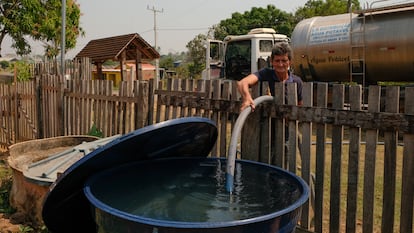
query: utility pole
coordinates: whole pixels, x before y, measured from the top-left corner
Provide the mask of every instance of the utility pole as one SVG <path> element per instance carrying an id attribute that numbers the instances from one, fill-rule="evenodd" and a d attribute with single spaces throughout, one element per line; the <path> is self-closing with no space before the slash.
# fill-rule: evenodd
<path id="1" fill-rule="evenodd" d="M 149 6 L 147 6 L 147 9 L 153 11 L 154 19 L 154 46 L 156 51 L 158 49 L 157 44 L 157 31 L 156 14 L 159 13 L 163 13 L 163 9 L 159 10 L 155 9 L 155 7 L 149 8 Z M 155 88 L 158 88 L 158 83 L 160 79 L 159 74 L 159 58 L 157 58 L 156 61 L 156 67 L 155 84 Z"/>
<path id="2" fill-rule="evenodd" d="M 61 69 L 62 75 L 64 78 L 66 74 L 65 59 L 65 52 L 66 34 L 66 0 L 62 0 L 61 2 L 62 6 L 61 11 L 62 18 L 61 35 Z"/>

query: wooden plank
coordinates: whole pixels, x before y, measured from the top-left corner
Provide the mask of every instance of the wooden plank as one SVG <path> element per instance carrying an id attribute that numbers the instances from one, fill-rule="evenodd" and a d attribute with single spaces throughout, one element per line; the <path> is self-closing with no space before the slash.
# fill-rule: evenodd
<path id="1" fill-rule="evenodd" d="M 65 94 L 63 104 L 65 108 L 65 112 L 64 117 L 65 132 L 64 130 L 65 135 L 70 135 L 69 133 L 71 130 L 72 125 L 70 124 L 69 123 L 70 116 L 69 113 L 71 111 L 67 110 L 69 109 L 70 100 L 70 96 L 66 95 Z M 66 92 L 70 92 L 71 90 L 71 86 L 72 80 L 69 80 L 67 84 L 67 88 Z"/>
<path id="2" fill-rule="evenodd" d="M 187 98 L 187 111 L 186 116 L 194 116 L 194 106 L 197 104 L 195 100 L 194 102 L 194 98 L 190 97 L 191 98 Z M 190 80 L 188 80 L 187 85 L 185 90 L 194 93 L 196 91 L 195 88 L 195 81 L 197 80 L 192 79 Z"/>
<path id="3" fill-rule="evenodd" d="M 39 123 L 38 106 L 39 102 L 38 101 L 38 83 L 35 79 L 32 83 L 32 85 L 33 97 L 31 107 L 32 105 L 32 115 L 34 119 L 34 122 L 33 122 L 36 128 L 36 134 L 35 139 L 39 138 Z"/>
<path id="4" fill-rule="evenodd" d="M 233 129 L 238 116 L 241 96 L 237 88 L 237 81 L 233 81 L 231 87 L 231 118 L 230 116 L 231 120 L 230 128 L 231 130 Z M 240 152 L 237 157 L 239 160 L 240 158 Z M 267 159 L 270 160 L 270 158 Z"/>
<path id="5" fill-rule="evenodd" d="M 55 77 L 48 75 L 47 80 L 47 85 L 54 88 L 49 89 L 48 93 L 49 97 L 49 101 L 47 102 L 47 106 L 48 106 L 46 114 L 48 114 L 49 120 L 47 121 L 49 126 L 48 127 L 48 136 L 46 137 L 52 137 L 57 136 L 57 131 L 56 127 L 57 121 L 56 123 L 57 117 L 57 94 L 56 96 L 58 86 Z M 52 114 L 49 115 L 49 114 L 51 110 Z"/>
<path id="6" fill-rule="evenodd" d="M 354 127 L 349 127 L 349 140 L 348 169 L 347 199 L 346 212 L 346 233 L 352 233 L 356 232 L 356 217 L 357 211 L 358 189 L 359 165 L 359 156 L 360 149 L 361 139 L 360 141 L 361 133 L 361 129 L 358 126 Z M 349 86 L 349 91 L 350 111 L 360 111 L 362 102 L 362 90 L 360 85 L 356 86 Z"/>
<path id="7" fill-rule="evenodd" d="M 173 98 L 171 102 L 172 114 L 172 118 L 170 119 L 175 119 L 179 117 L 179 106 L 177 101 L 174 101 L 178 98 Z M 171 91 L 174 91 L 172 92 L 179 90 L 180 86 L 179 85 L 178 79 L 172 79 L 173 83 L 173 85 Z"/>
<path id="8" fill-rule="evenodd" d="M 146 123 L 145 121 L 145 125 L 152 125 L 154 122 L 154 115 L 156 112 L 156 104 L 155 106 L 156 98 L 154 84 L 154 79 L 150 79 L 148 82 L 148 104 L 149 109 L 148 114 L 148 119 Z"/>
<path id="9" fill-rule="evenodd" d="M 324 198 L 324 178 L 325 170 L 326 136 L 326 124 L 320 123 L 316 123 L 316 154 L 315 177 L 314 194 L 315 198 L 314 205 L 314 218 L 315 232 L 323 232 L 324 226 L 323 228 Z M 326 83 L 318 83 L 317 86 L 316 103 L 317 107 L 322 108 L 327 108 L 328 84 Z M 312 190 L 311 193 L 312 196 Z"/>
<path id="10" fill-rule="evenodd" d="M 80 135 L 81 133 L 82 116 L 81 111 L 81 98 L 77 97 L 75 97 L 74 100 L 74 114 L 75 118 L 74 125 L 74 133 Z M 75 89 L 78 94 L 81 90 L 80 85 L 81 84 L 80 80 L 75 80 Z"/>
<path id="11" fill-rule="evenodd" d="M 2 149 L 5 147 L 7 147 L 7 141 L 6 136 L 7 132 L 6 123 L 6 113 L 4 97 L 6 96 L 5 86 L 6 87 L 8 86 L 4 84 L 0 84 L 0 126 L 0 144 Z"/>
<path id="12" fill-rule="evenodd" d="M 101 109 L 103 100 L 100 98 L 93 98 L 93 100 L 91 108 L 91 116 L 93 124 L 96 128 L 96 130 L 101 131 L 103 127 L 103 123 L 101 118 L 101 114 L 103 110 Z M 89 94 L 91 94 L 95 96 L 101 96 L 102 84 L 102 80 L 93 80 L 92 84 L 92 88 Z"/>
<path id="13" fill-rule="evenodd" d="M 255 160 L 260 161 L 264 163 L 270 163 L 272 148 L 271 150 L 272 144 L 272 135 L 271 131 L 272 127 L 272 120 L 270 117 L 270 112 L 264 107 L 268 104 L 264 102 L 263 107 L 259 106 L 258 110 L 260 110 L 260 113 L 258 113 L 259 121 L 255 123 L 258 125 L 256 127 L 259 131 L 259 142 L 257 143 L 260 143 L 259 150 L 256 156 Z M 261 93 L 267 93 L 267 91 L 269 87 L 267 82 L 263 83 L 262 84 L 260 92 Z"/>
<path id="14" fill-rule="evenodd" d="M 283 167 L 285 155 L 285 120 L 284 118 L 280 118 L 275 120 L 275 126 L 274 124 L 275 130 L 275 138 L 273 142 L 274 144 L 275 142 L 274 150 L 274 154 L 272 154 L 273 158 L 272 159 L 272 164 L 278 166 Z M 278 93 L 274 98 L 275 101 L 274 104 L 279 105 L 283 105 L 285 102 L 285 87 L 283 83 L 276 83 L 275 86 L 275 93 Z"/>
<path id="15" fill-rule="evenodd" d="M 12 112 L 13 105 L 12 102 L 13 91 L 12 86 L 8 85 L 6 89 L 7 95 L 5 103 L 6 105 L 6 117 L 7 115 L 6 123 L 6 127 L 8 130 L 7 138 L 7 142 L 10 144 L 16 143 L 16 139 L 14 135 L 15 135 L 14 131 L 14 127 Z"/>
<path id="16" fill-rule="evenodd" d="M 46 89 L 46 91 L 47 101 L 44 103 L 46 107 L 45 110 L 44 114 L 46 114 L 48 119 L 45 123 L 46 123 L 45 128 L 45 136 L 48 137 L 53 137 L 55 136 L 56 120 L 57 103 L 56 102 L 56 90 L 57 86 L 55 81 L 54 80 L 50 74 L 43 78 L 45 78 L 45 84 L 48 89 Z"/>
<path id="17" fill-rule="evenodd" d="M 46 89 L 44 88 L 45 82 L 44 76 L 41 76 L 40 79 L 41 92 L 40 97 L 41 95 L 41 101 L 42 101 L 40 105 L 41 107 L 40 111 L 41 111 L 40 115 L 43 120 L 41 125 L 42 135 L 44 137 L 46 137 L 45 127 L 47 120 L 45 116 L 45 108 L 47 108 L 46 103 L 46 99 L 47 97 L 45 95 Z"/>
<path id="18" fill-rule="evenodd" d="M 112 109 L 113 113 L 113 125 L 112 127 L 114 134 L 119 134 L 120 132 L 120 114 L 119 116 L 120 108 L 120 103 L 118 100 L 114 100 L 113 103 Z M 118 88 L 118 92 L 116 96 L 119 97 L 119 89 L 121 86 L 121 84 L 119 84 Z M 91 120 L 91 124 L 93 122 L 92 118 Z M 91 106 L 93 103 L 94 102 L 91 102 Z"/>
<path id="19" fill-rule="evenodd" d="M 87 115 L 90 115 L 85 113 L 87 113 L 87 107 L 86 109 L 87 101 L 85 97 L 80 97 L 79 100 L 80 127 L 79 130 L 80 130 L 80 134 L 85 134 L 89 133 L 89 125 L 87 122 Z M 86 90 L 87 85 L 85 80 L 82 80 L 78 79 L 77 81 L 79 84 L 79 93 L 85 94 Z"/>
<path id="20" fill-rule="evenodd" d="M 182 96 L 180 99 L 179 107 L 180 113 L 179 112 L 180 117 L 187 117 L 188 106 L 187 103 L 187 98 L 186 96 Z M 182 91 L 186 91 L 188 87 L 187 88 L 188 83 L 187 80 L 189 79 L 182 79 L 181 82 L 181 89 Z"/>
<path id="21" fill-rule="evenodd" d="M 385 131 L 399 131 L 405 133 L 414 133 L 414 128 L 410 126 L 414 125 L 414 116 L 408 114 L 384 112 L 372 113 L 365 111 L 350 111 L 345 109 L 319 108 L 313 108 L 283 105 L 272 105 L 272 116 L 276 117 L 276 112 L 278 119 L 282 117 L 290 120 L 309 121 L 315 123 L 322 123 L 347 126 L 351 127 L 357 125 L 362 129 L 377 129 Z"/>
<path id="22" fill-rule="evenodd" d="M 374 225 L 374 203 L 375 183 L 376 155 L 377 146 L 378 140 L 378 130 L 370 129 L 366 131 L 366 140 L 365 157 L 364 168 L 363 195 L 363 222 L 362 229 L 364 233 L 372 233 Z M 368 96 L 368 112 L 376 113 L 380 111 L 380 104 L 381 86 L 370 86 Z"/>
<path id="23" fill-rule="evenodd" d="M 64 108 L 63 104 L 64 86 L 64 82 L 65 78 L 64 75 L 60 75 L 59 77 L 58 75 L 58 79 L 55 79 L 58 85 L 58 87 L 56 95 L 57 113 L 56 117 L 57 121 L 56 123 L 57 129 L 56 134 L 53 136 L 59 136 L 63 135 L 64 130 L 63 115 Z"/>
<path id="24" fill-rule="evenodd" d="M 227 135 L 230 135 L 227 128 L 229 114 L 226 112 L 221 112 L 219 113 L 220 119 L 220 135 L 218 139 L 219 147 L 219 157 L 226 157 L 227 151 L 226 152 L 228 142 L 227 141 Z M 230 83 L 228 82 L 224 82 L 222 86 L 222 88 L 221 99 L 230 100 Z"/>
<path id="25" fill-rule="evenodd" d="M 261 143 L 260 140 L 260 136 L 261 110 L 262 106 L 256 106 L 256 110 L 254 112 L 250 112 L 246 119 L 241 132 L 241 158 L 254 161 L 258 161 L 260 154 L 260 147 Z M 253 99 L 254 99 L 260 96 L 260 85 L 255 85 L 250 88 L 251 95 Z"/>
<path id="26" fill-rule="evenodd" d="M 184 95 L 181 99 L 180 114 L 181 117 L 188 117 L 188 98 L 185 96 Z M 188 79 L 182 79 L 181 82 L 181 90 L 183 91 L 187 91 L 188 87 Z"/>
<path id="27" fill-rule="evenodd" d="M 49 118 L 47 122 L 48 126 L 48 131 L 47 137 L 51 137 L 55 136 L 55 127 L 57 116 L 56 117 L 56 112 L 57 108 L 55 107 L 56 105 L 56 96 L 55 94 L 56 82 L 52 78 L 52 76 L 48 75 L 46 80 L 49 87 L 55 87 L 55 88 L 52 88 L 48 89 L 48 97 L 49 101 L 45 104 L 49 110 L 45 110 L 53 114 L 50 114 L 49 116 L 48 112 L 45 112 L 46 115 L 47 113 Z"/>
<path id="28" fill-rule="evenodd" d="M 93 99 L 89 98 L 87 98 L 85 109 L 86 120 L 87 124 L 87 131 L 89 132 L 91 128 L 93 123 L 93 119 L 91 114 L 91 110 L 93 105 Z M 86 80 L 86 87 L 84 91 L 85 95 L 86 94 L 92 93 L 93 84 L 91 83 L 94 81 L 90 80 Z"/>
<path id="29" fill-rule="evenodd" d="M 332 125 L 332 143 L 331 166 L 331 171 L 330 202 L 330 207 L 329 230 L 330 233 L 339 233 L 341 220 L 340 215 L 340 203 L 342 199 L 341 196 L 341 181 L 342 153 L 343 131 L 343 126 L 339 125 Z M 332 93 L 336 93 L 332 97 L 332 109 L 343 109 L 344 103 L 344 85 L 334 84 L 332 87 Z"/>
<path id="30" fill-rule="evenodd" d="M 111 110 L 109 98 L 103 102 L 103 120 L 105 123 L 105 127 L 102 129 L 103 137 L 108 137 L 114 135 L 112 134 L 111 133 L 111 113 L 110 108 Z M 104 85 L 104 91 L 103 95 L 108 96 L 112 96 L 112 90 L 113 84 L 112 80 L 105 80 Z"/>
<path id="31" fill-rule="evenodd" d="M 312 122 L 302 122 L 301 128 L 302 136 L 299 153 L 301 157 L 301 176 L 304 180 L 310 187 L 311 184 L 311 169 L 310 164 L 311 166 L 312 134 Z M 313 107 L 313 86 L 311 82 L 303 82 L 303 88 L 302 92 L 303 96 L 303 107 Z M 311 224 L 310 217 L 310 202 L 308 198 L 308 201 L 302 205 L 302 209 L 301 222 L 301 226 L 309 229 Z M 297 141 L 297 137 L 295 133 L 295 141 Z M 297 123 L 295 122 L 296 130 L 297 128 Z M 289 137 L 291 137 L 290 134 L 292 132 L 289 132 Z M 296 87 L 294 88 L 295 92 L 296 92 Z M 291 156 L 296 156 L 296 152 L 295 154 Z"/>
<path id="32" fill-rule="evenodd" d="M 221 95 L 221 80 L 217 79 L 212 81 L 212 92 L 213 96 L 212 97 L 213 100 L 217 100 L 220 99 Z M 223 135 L 221 133 L 222 128 L 221 126 L 221 122 L 219 122 L 220 116 L 220 112 L 216 111 L 212 111 L 211 119 L 217 124 L 218 133 L 219 137 Z M 215 143 L 210 153 L 212 157 L 219 157 L 219 145 L 216 143 Z"/>
<path id="33" fill-rule="evenodd" d="M 212 98 L 212 92 L 213 92 L 212 88 L 212 84 L 211 80 L 205 80 L 205 87 L 204 85 L 205 93 L 205 99 L 209 99 L 208 100 Z M 207 101 L 204 106 L 204 109 L 202 111 L 202 116 L 207 118 L 211 118 L 211 106 L 210 101 Z"/>
<path id="34" fill-rule="evenodd" d="M 191 112 L 192 108 L 191 106 L 192 100 L 191 96 L 185 96 L 183 100 L 183 104 L 181 108 L 181 116 L 183 117 L 187 117 L 192 116 Z M 191 89 L 194 92 L 193 88 L 194 80 L 195 79 L 185 79 L 182 83 L 182 90 L 190 92 Z"/>
<path id="35" fill-rule="evenodd" d="M 73 80 L 74 86 L 74 92 L 78 94 L 79 95 L 73 96 L 72 95 L 73 105 L 73 110 L 72 117 L 74 118 L 72 123 L 73 125 L 73 133 L 78 135 L 81 134 L 83 125 L 82 122 L 82 97 L 81 98 L 82 86 L 81 88 L 82 83 L 81 80 Z"/>
<path id="36" fill-rule="evenodd" d="M 171 109 L 171 105 L 170 100 L 171 98 L 169 93 L 168 95 L 166 95 L 165 112 L 164 120 L 168 120 L 172 118 L 170 118 Z M 173 89 L 173 83 L 172 79 L 168 79 L 167 82 L 166 90 L 169 92 L 171 92 Z"/>
<path id="37" fill-rule="evenodd" d="M 403 154 L 402 177 L 401 209 L 400 214 L 400 232 L 413 232 L 413 208 L 414 186 L 414 158 L 413 154 L 414 148 L 414 134 L 403 134 L 403 141 L 404 145 Z M 406 114 L 414 115 L 414 101 L 405 101 L 404 105 L 404 109 Z M 410 87 L 405 89 L 405 100 L 414 100 L 414 87 Z"/>
<path id="38" fill-rule="evenodd" d="M 70 105 L 69 103 L 70 109 L 69 107 L 71 114 L 70 112 L 70 116 L 68 116 L 70 120 L 70 131 L 72 135 L 75 135 L 76 133 L 76 128 L 77 114 L 79 114 L 76 110 L 76 98 L 79 96 L 77 95 L 73 96 L 70 96 Z M 78 90 L 76 87 L 76 81 L 78 80 L 72 80 L 71 85 L 71 91 L 72 93 L 79 94 Z"/>
<path id="39" fill-rule="evenodd" d="M 37 123 L 36 105 L 37 107 L 34 83 L 34 81 L 29 81 L 27 82 L 19 82 L 15 84 L 17 87 L 17 92 L 19 99 L 20 104 L 18 107 L 19 116 L 18 123 L 20 125 L 19 132 L 15 135 L 17 135 L 19 141 L 23 141 L 37 138 L 37 132 L 38 132 L 36 123 Z"/>
<path id="40" fill-rule="evenodd" d="M 143 82 L 139 82 L 139 84 L 138 89 L 139 87 L 138 96 L 138 101 L 135 106 L 137 109 L 137 128 L 140 128 L 145 127 L 148 121 L 147 117 L 147 113 L 149 110 L 148 96 L 150 88 L 149 87 L 149 83 L 147 82 L 141 81 Z"/>
<path id="41" fill-rule="evenodd" d="M 165 112 L 165 109 L 163 105 L 161 105 L 161 96 L 159 93 L 157 96 L 156 102 L 157 100 L 156 105 L 157 103 L 156 112 L 156 116 L 155 123 L 157 123 L 161 121 L 162 110 L 163 108 Z M 159 89 L 163 89 L 164 87 L 162 82 L 160 82 L 159 87 Z"/>
<path id="42" fill-rule="evenodd" d="M 386 131 L 388 132 L 384 132 L 384 173 L 383 194 L 382 223 L 381 228 L 382 232 L 393 232 L 394 224 L 395 199 L 396 181 L 396 161 L 398 136 L 397 132 Z M 386 88 L 385 111 L 387 112 L 398 113 L 399 109 L 399 86 L 387 86 Z"/>
<path id="43" fill-rule="evenodd" d="M 124 104 L 120 99 L 117 103 L 116 116 L 117 126 L 116 130 L 117 134 L 121 134 L 123 133 L 124 123 Z M 124 84 L 124 80 L 119 83 L 119 87 L 118 94 L 121 99 L 124 95 L 123 91 L 124 92 L 123 88 Z"/>
<path id="44" fill-rule="evenodd" d="M 197 84 L 196 91 L 199 92 L 206 92 L 205 89 L 205 82 L 202 80 L 197 80 Z M 197 104 L 197 107 L 195 109 L 195 115 L 198 116 L 202 116 L 202 110 L 201 106 Z"/>
<path id="45" fill-rule="evenodd" d="M 288 122 L 287 120 L 288 128 L 288 137 L 287 142 L 288 140 L 286 155 L 285 164 L 285 168 L 294 173 L 296 173 L 297 163 L 296 159 L 298 146 L 300 147 L 302 142 L 298 142 L 298 137 L 299 135 L 297 134 L 298 128 L 298 124 L 296 120 L 289 120 Z M 290 83 L 288 84 L 287 85 L 287 104 L 290 105 L 297 105 L 298 102 L 297 97 L 297 87 L 296 83 Z M 305 99 L 310 97 L 307 94 Z M 308 103 L 313 100 L 311 96 L 311 100 L 306 103 Z M 308 227 L 306 225 L 304 221 L 304 223 L 306 228 Z M 299 148 L 300 152 L 301 148 Z M 307 211 L 302 211 L 305 212 Z"/>
<path id="46" fill-rule="evenodd" d="M 49 123 L 49 117 L 51 117 L 54 115 L 50 115 L 46 114 L 46 110 L 49 106 L 48 107 L 49 93 L 49 89 L 47 89 L 47 76 L 45 75 L 44 74 L 41 78 L 42 92 L 41 97 L 42 95 L 42 105 L 41 103 L 42 108 L 42 112 L 41 114 L 44 119 L 42 127 L 43 135 L 44 137 L 48 137 L 50 135 L 48 131 Z M 53 112 L 50 112 L 50 114 L 53 114 Z M 51 111 L 53 111 L 52 108 Z"/>
<path id="47" fill-rule="evenodd" d="M 13 120 L 15 123 L 13 126 L 13 128 L 16 139 L 18 139 L 19 135 L 18 136 L 19 131 L 19 127 L 18 118 L 19 115 L 18 110 L 18 102 L 19 102 L 17 90 L 17 84 L 13 85 L 13 94 L 12 96 L 14 101 L 12 103 L 12 112 Z"/>
<path id="48" fill-rule="evenodd" d="M 124 131 L 121 133 L 127 133 L 132 131 L 134 127 L 133 128 L 132 121 L 132 111 L 133 113 L 132 107 L 132 103 L 124 101 L 125 107 L 125 111 L 124 115 L 125 123 L 124 122 L 125 127 Z M 130 97 L 132 97 L 132 90 L 131 86 L 132 82 L 131 81 L 127 81 L 125 84 L 125 96 Z"/>

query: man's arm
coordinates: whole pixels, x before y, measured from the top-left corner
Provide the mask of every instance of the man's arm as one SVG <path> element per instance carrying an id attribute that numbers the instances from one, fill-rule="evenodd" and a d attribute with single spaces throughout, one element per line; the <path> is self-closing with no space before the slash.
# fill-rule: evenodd
<path id="1" fill-rule="evenodd" d="M 237 84 L 238 90 L 242 97 L 242 103 L 240 109 L 240 111 L 243 111 L 246 107 L 251 106 L 252 111 L 256 110 L 255 109 L 254 101 L 253 101 L 249 88 L 254 85 L 258 82 L 258 78 L 256 75 L 252 74 L 251 74 L 238 81 Z"/>

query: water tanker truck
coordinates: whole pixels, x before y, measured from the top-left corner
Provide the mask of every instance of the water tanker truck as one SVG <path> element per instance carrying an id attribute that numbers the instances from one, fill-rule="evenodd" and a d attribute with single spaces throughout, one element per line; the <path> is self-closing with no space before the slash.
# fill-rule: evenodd
<path id="1" fill-rule="evenodd" d="M 371 8 L 352 13 L 310 18 L 303 20 L 296 25 L 291 37 L 291 44 L 294 50 L 293 68 L 295 73 L 302 77 L 303 81 L 342 82 L 353 82 L 371 84 L 381 81 L 404 82 L 414 82 L 414 3 L 377 8 Z"/>
<path id="2" fill-rule="evenodd" d="M 354 82 L 368 84 L 375 84 L 379 81 L 404 82 L 414 82 L 414 3 L 409 3 L 377 8 L 369 7 L 358 12 L 327 16 L 321 16 L 305 19 L 297 24 L 290 39 L 285 35 L 276 33 L 273 29 L 265 28 L 252 29 L 247 35 L 229 35 L 223 41 L 209 40 L 207 44 L 206 57 L 206 68 L 202 75 L 204 79 L 210 79 L 221 78 L 231 80 L 239 80 L 245 76 L 263 67 L 271 65 L 269 61 L 272 47 L 274 43 L 283 41 L 291 43 L 293 50 L 293 71 L 305 81 L 336 82 Z"/>

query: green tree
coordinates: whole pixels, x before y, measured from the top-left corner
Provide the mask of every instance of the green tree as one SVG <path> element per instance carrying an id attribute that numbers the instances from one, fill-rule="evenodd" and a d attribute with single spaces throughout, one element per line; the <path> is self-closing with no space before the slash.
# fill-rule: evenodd
<path id="1" fill-rule="evenodd" d="M 189 42 L 186 46 L 188 50 L 188 59 L 191 61 L 188 65 L 188 70 L 190 74 L 190 77 L 194 78 L 198 78 L 201 77 L 201 73 L 202 71 L 205 67 L 205 55 L 206 49 L 205 45 L 207 38 L 207 36 L 203 34 L 198 34 L 194 39 Z"/>
<path id="2" fill-rule="evenodd" d="M 221 20 L 219 24 L 213 26 L 214 38 L 222 40 L 225 36 L 230 35 L 240 35 L 247 34 L 251 29 L 256 28 L 263 28 L 263 27 L 275 29 L 278 33 L 290 35 L 293 29 L 294 25 L 292 24 L 294 19 L 292 14 L 282 11 L 278 9 L 273 5 L 269 5 L 265 8 L 257 7 L 253 7 L 250 11 L 246 11 L 242 14 L 238 12 L 233 13 L 231 18 L 227 19 Z"/>
<path id="3" fill-rule="evenodd" d="M 1 45 L 7 34 L 12 40 L 12 47 L 15 48 L 18 55 L 24 55 L 31 53 L 31 48 L 26 38 L 27 36 L 35 40 L 44 41 L 46 51 L 59 48 L 61 39 L 61 0 L 0 0 L 1 5 L 0 10 L 0 53 L 1 51 Z M 76 44 L 76 38 L 84 33 L 82 29 L 79 25 L 80 11 L 79 6 L 75 0 L 67 0 L 66 3 L 66 50 L 74 48 Z M 56 50 L 50 53 L 52 58 Z"/>
<path id="4" fill-rule="evenodd" d="M 309 18 L 316 16 L 325 16 L 332 15 L 341 14 L 349 12 L 349 4 L 352 3 L 352 10 L 360 9 L 360 5 L 358 0 L 352 0 L 351 2 L 348 0 L 308 0 L 303 7 L 298 8 L 295 13 L 295 24 L 299 22 L 304 19 Z"/>
<path id="5" fill-rule="evenodd" d="M 188 67 L 185 66 L 185 65 L 181 65 L 176 68 L 176 73 L 179 78 L 185 78 L 190 77 L 190 73 L 189 72 Z"/>
<path id="6" fill-rule="evenodd" d="M 7 69 L 9 66 L 9 62 L 7 61 L 0 61 L 0 65 L 1 69 Z"/>
<path id="7" fill-rule="evenodd" d="M 32 76 L 31 72 L 30 71 L 30 64 L 24 61 L 15 61 L 17 62 L 13 62 L 10 70 L 12 71 L 16 71 L 17 76 L 16 76 L 18 81 L 29 81 Z"/>
<path id="8" fill-rule="evenodd" d="M 174 59 L 172 55 L 170 54 L 168 55 L 164 55 L 160 57 L 160 61 L 159 65 L 161 68 L 165 68 L 167 70 L 174 68 Z"/>

